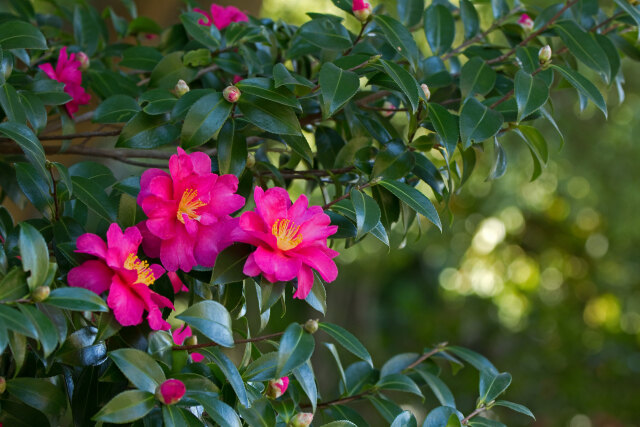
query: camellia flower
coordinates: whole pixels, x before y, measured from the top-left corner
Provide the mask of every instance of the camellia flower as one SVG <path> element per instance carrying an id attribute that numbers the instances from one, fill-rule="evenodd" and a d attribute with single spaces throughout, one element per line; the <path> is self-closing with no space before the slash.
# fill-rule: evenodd
<path id="1" fill-rule="evenodd" d="M 186 388 L 185 384 L 181 381 L 176 379 L 168 379 L 158 386 L 156 392 L 156 396 L 158 400 L 167 405 L 172 405 L 179 402 L 182 398 L 186 392 Z"/>
<path id="2" fill-rule="evenodd" d="M 170 326 L 162 317 L 161 308 L 167 307 L 174 308 L 170 300 L 152 291 L 149 287 L 164 273 L 164 269 L 158 264 L 151 265 L 139 259 L 137 253 L 143 237 L 136 227 L 127 228 L 124 233 L 115 222 L 108 228 L 106 244 L 98 235 L 87 233 L 80 236 L 76 243 L 77 247 L 76 252 L 92 255 L 99 259 L 89 260 L 69 271 L 67 278 L 70 286 L 85 288 L 99 294 L 109 291 L 107 300 L 108 306 L 113 310 L 116 320 L 124 326 L 141 324 L 144 310 L 148 312 L 147 318 L 151 328 L 155 330 L 169 330 Z"/>
<path id="3" fill-rule="evenodd" d="M 525 13 L 521 15 L 518 21 L 518 22 L 524 29 L 528 30 L 532 30 L 534 26 L 534 22 L 529 15 Z"/>
<path id="4" fill-rule="evenodd" d="M 256 209 L 242 214 L 239 228 L 234 234 L 236 240 L 257 246 L 256 250 L 248 257 L 244 267 L 244 275 L 255 276 L 261 274 L 270 282 L 298 280 L 298 287 L 293 296 L 300 299 L 306 298 L 312 288 L 314 280 L 312 268 L 318 271 L 324 280 L 331 282 L 337 277 L 337 268 L 333 260 L 339 253 L 327 247 L 327 237 L 336 233 L 338 226 L 330 226 L 330 219 L 319 206 L 308 207 L 308 198 L 302 194 L 293 205 L 288 194 L 283 188 L 276 187 L 265 191 L 256 186 L 254 194 Z"/>
<path id="5" fill-rule="evenodd" d="M 267 396 L 272 399 L 276 399 L 282 396 L 286 391 L 288 387 L 289 383 L 289 378 L 285 376 L 276 380 L 270 380 L 266 392 Z"/>
<path id="6" fill-rule="evenodd" d="M 219 252 L 232 243 L 228 237 L 230 231 L 237 227 L 238 220 L 230 218 L 230 214 L 244 206 L 245 200 L 242 196 L 235 194 L 238 187 L 238 179 L 233 175 L 216 175 L 211 172 L 211 158 L 203 152 L 188 154 L 182 149 L 178 147 L 178 154 L 171 156 L 169 163 L 170 175 L 161 169 L 150 169 L 144 172 L 141 178 L 141 189 L 137 201 L 149 219 L 138 225 L 144 237 L 143 248 L 147 255 L 154 258 L 159 257 L 164 267 L 169 271 L 175 272 L 179 269 L 188 272 L 196 265 L 212 267 Z"/>
<path id="7" fill-rule="evenodd" d="M 352 10 L 357 19 L 363 22 L 368 19 L 372 12 L 372 7 L 367 1 L 363 0 L 353 0 Z"/>
<path id="8" fill-rule="evenodd" d="M 197 22 L 201 25 L 208 26 L 215 25 L 220 31 L 234 22 L 248 22 L 248 16 L 234 6 L 229 6 L 225 7 L 215 4 L 211 4 L 210 9 L 210 13 L 198 8 L 194 8 L 193 10 L 203 15 L 207 19 L 201 19 Z"/>
<path id="9" fill-rule="evenodd" d="M 192 336 L 192 332 L 191 327 L 185 324 L 183 327 L 177 329 L 172 332 L 172 337 L 175 344 L 179 346 L 183 345 L 186 339 Z M 193 361 L 196 362 L 200 362 L 205 358 L 202 354 L 195 352 L 190 354 Z"/>
<path id="10" fill-rule="evenodd" d="M 90 100 L 90 96 L 81 85 L 82 81 L 82 75 L 81 71 L 82 63 L 77 59 L 74 53 L 68 54 L 65 46 L 60 51 L 55 69 L 48 63 L 39 65 L 39 68 L 46 73 L 49 78 L 65 84 L 64 91 L 73 98 L 64 105 L 69 115 L 71 116 L 79 110 L 79 105 L 84 105 L 88 104 Z"/>

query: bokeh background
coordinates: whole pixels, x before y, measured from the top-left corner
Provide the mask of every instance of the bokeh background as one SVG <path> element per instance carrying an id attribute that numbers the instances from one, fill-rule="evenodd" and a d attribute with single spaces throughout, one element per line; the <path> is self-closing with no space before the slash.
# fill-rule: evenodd
<path id="1" fill-rule="evenodd" d="M 487 181 L 492 153 L 489 145 L 469 183 L 453 199 L 443 222 L 448 224 L 442 234 L 424 221 L 421 229 L 413 227 L 405 240 L 399 223 L 389 251 L 371 237 L 362 244 L 342 251 L 339 261 L 340 277 L 328 287 L 328 321 L 343 325 L 365 342 L 378 366 L 397 352 L 419 352 L 423 347 L 446 341 L 473 349 L 487 356 L 502 371 L 512 372 L 514 381 L 505 398 L 528 405 L 537 416 L 536 426 L 640 426 L 640 190 L 640 115 L 640 82 L 633 78 L 638 75 L 639 65 L 626 61 L 626 99 L 622 102 L 616 89 L 609 90 L 609 121 L 590 107 L 581 113 L 574 90 L 566 90 L 553 97 L 565 145 L 552 129 L 542 128 L 551 143 L 551 161 L 541 177 L 531 183 L 532 162 L 521 140 L 504 138 L 509 164 L 506 175 L 497 181 Z M 239 0 L 219 2 L 234 5 L 257 16 L 304 23 L 306 11 L 341 13 L 329 0 Z M 475 407 L 478 374 L 469 367 L 454 375 L 446 370 L 443 378 L 453 388 L 460 409 L 467 414 Z M 137 0 L 139 13 L 167 25 L 175 21 L 178 9 L 186 6 L 181 0 Z M 295 318 L 299 320 L 320 316 L 303 303 L 293 302 L 287 305 L 286 318 L 281 319 L 277 309 L 272 315 L 275 330 Z M 320 347 L 313 361 L 320 378 L 335 378 L 329 351 Z M 510 426 L 532 425 L 525 417 L 500 411 L 501 420 Z M 408 407 L 421 414 L 438 404 L 428 392 L 425 402 L 411 401 Z M 373 425 L 384 425 L 365 402 L 359 405 Z M 101 0 L 92 3 L 122 9 L 119 0 Z M 395 0 L 387 0 L 385 6 L 394 11 Z M 343 353 L 343 363 L 350 363 L 349 354 Z M 119 170 L 120 177 L 132 171 Z M 321 382 L 321 389 L 332 381 Z"/>

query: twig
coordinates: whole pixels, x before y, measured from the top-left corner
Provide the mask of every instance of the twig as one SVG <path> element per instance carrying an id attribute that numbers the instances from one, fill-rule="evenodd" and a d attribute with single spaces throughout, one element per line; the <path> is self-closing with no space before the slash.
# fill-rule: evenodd
<path id="1" fill-rule="evenodd" d="M 424 354 L 411 364 L 405 368 L 405 370 L 409 370 L 414 368 L 420 364 L 434 355 L 442 351 L 443 351 L 447 344 L 448 343 L 441 343 L 432 350 Z"/>
<path id="2" fill-rule="evenodd" d="M 347 193 L 335 199 L 328 203 L 326 203 L 323 207 L 324 210 L 326 210 L 335 204 L 350 197 L 350 193 Z M 370 182 L 354 187 L 354 189 L 361 190 L 372 186 L 373 184 Z"/>
<path id="3" fill-rule="evenodd" d="M 216 343 L 212 342 L 211 343 L 207 343 L 191 345 L 175 346 L 171 347 L 173 351 L 188 350 L 196 350 L 201 348 L 214 347 L 220 345 Z M 279 332 L 271 334 L 253 338 L 238 340 L 234 341 L 234 345 L 261 341 L 273 338 L 280 336 L 284 334 L 284 332 Z"/>
<path id="4" fill-rule="evenodd" d="M 355 47 L 359 41 L 360 41 L 369 22 L 369 20 L 361 25 L 361 28 L 359 33 L 356 38 L 351 47 L 346 50 L 343 54 L 343 56 L 347 56 Z"/>
<path id="5" fill-rule="evenodd" d="M 367 395 L 372 394 L 376 391 L 372 389 L 355 395 L 326 402 L 318 403 L 316 408 L 320 409 L 327 408 L 333 405 L 337 405 L 349 403 L 353 401 L 358 400 L 366 396 Z M 313 406 L 310 404 L 301 405 L 301 408 L 307 408 Z"/>
<path id="6" fill-rule="evenodd" d="M 488 409 L 484 406 L 480 406 L 482 407 L 476 409 L 462 420 L 461 423 L 462 425 L 466 425 L 472 418 L 487 410 Z"/>

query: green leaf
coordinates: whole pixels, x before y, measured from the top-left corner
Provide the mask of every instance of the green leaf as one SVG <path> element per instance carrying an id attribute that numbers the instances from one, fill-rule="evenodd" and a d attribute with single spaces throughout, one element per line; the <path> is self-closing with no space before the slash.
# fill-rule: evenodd
<path id="1" fill-rule="evenodd" d="M 356 215 L 356 221 L 358 233 L 357 238 L 359 238 L 363 236 L 376 226 L 380 220 L 380 210 L 375 200 L 366 194 L 354 188 L 350 193 L 350 197 L 354 207 Z"/>
<path id="2" fill-rule="evenodd" d="M 381 180 L 380 184 L 409 206 L 412 209 L 424 216 L 442 231 L 442 225 L 438 214 L 432 203 L 424 194 L 412 187 L 399 181 Z"/>
<path id="3" fill-rule="evenodd" d="M 293 370 L 294 375 L 303 390 L 309 399 L 312 406 L 312 411 L 315 412 L 317 404 L 318 396 L 317 388 L 316 384 L 315 375 L 311 366 L 311 362 L 306 363 L 301 365 L 297 368 Z"/>
<path id="4" fill-rule="evenodd" d="M 331 50 L 344 50 L 352 47 L 352 41 L 346 28 L 340 23 L 341 19 L 335 19 L 327 17 L 319 17 L 303 24 L 299 29 L 299 35 L 307 42 L 320 48 Z"/>
<path id="5" fill-rule="evenodd" d="M 494 406 L 500 406 L 508 408 L 514 411 L 528 416 L 534 419 L 536 419 L 534 415 L 526 406 L 508 401 L 503 400 L 499 400 L 494 403 Z"/>
<path id="6" fill-rule="evenodd" d="M 271 101 L 257 98 L 248 94 L 242 95 L 237 104 L 243 115 L 243 118 L 258 127 L 269 132 L 276 134 L 299 135 L 301 134 L 300 124 L 293 109 Z"/>
<path id="7" fill-rule="evenodd" d="M 573 55 L 580 61 L 590 68 L 602 74 L 607 82 L 611 81 L 611 70 L 607 56 L 592 34 L 584 31 L 573 21 L 569 20 L 563 20 L 555 23 L 553 28 L 563 41 Z"/>
<path id="8" fill-rule="evenodd" d="M 247 392 L 243 381 L 236 367 L 230 359 L 217 347 L 208 347 L 201 349 L 201 351 L 211 357 L 226 377 L 237 396 L 240 403 L 246 407 L 252 407 L 248 399 Z M 203 301 L 206 302 L 214 302 L 212 301 Z"/>
<path id="9" fill-rule="evenodd" d="M 196 75 L 197 71 L 195 69 L 183 66 L 182 58 L 183 52 L 171 52 L 164 56 L 152 71 L 150 77 L 149 85 L 153 87 L 173 89 L 180 78 L 187 83 L 190 83 Z"/>
<path id="10" fill-rule="evenodd" d="M 276 87 L 273 79 L 271 79 L 260 77 L 244 79 L 235 85 L 240 90 L 243 95 L 247 94 L 272 101 L 276 103 L 291 107 L 301 111 L 301 106 L 298 100 L 292 92 L 285 87 Z"/>
<path id="11" fill-rule="evenodd" d="M 390 424 L 395 420 L 395 418 L 403 412 L 401 408 L 396 404 L 381 394 L 375 396 L 368 396 L 366 397 L 385 420 Z"/>
<path id="12" fill-rule="evenodd" d="M 380 177 L 387 179 L 399 179 L 405 176 L 410 172 L 414 165 L 414 159 L 412 153 L 408 151 L 402 142 L 395 141 L 391 141 L 385 145 L 383 149 L 377 154 L 374 164 L 371 176 L 375 178 Z"/>
<path id="13" fill-rule="evenodd" d="M 192 305 L 175 318 L 177 318 L 184 321 L 191 326 L 195 328 L 212 341 L 224 347 L 233 347 L 234 343 L 231 325 L 231 318 L 226 308 L 221 304 L 215 301 L 206 300 Z"/>
<path id="14" fill-rule="evenodd" d="M 274 411 L 266 398 L 262 398 L 253 402 L 253 404 L 249 410 L 240 406 L 238 408 L 239 413 L 250 427 L 267 427 L 276 426 L 276 415 Z"/>
<path id="15" fill-rule="evenodd" d="M 480 399 L 480 403 L 488 403 L 494 400 L 508 388 L 511 383 L 512 379 L 511 375 L 508 373 L 501 373 L 497 374 L 485 370 L 480 372 L 480 383 L 479 381 Z"/>
<path id="16" fill-rule="evenodd" d="M 97 123 L 118 123 L 127 121 L 140 111 L 140 107 L 134 98 L 126 95 L 115 95 L 108 98 L 99 105 L 96 109 L 92 120 Z"/>
<path id="17" fill-rule="evenodd" d="M 466 62 L 461 71 L 460 86 L 462 92 L 463 98 L 467 98 L 477 94 L 483 96 L 490 92 L 495 85 L 497 74 L 482 58 L 475 56 Z"/>
<path id="18" fill-rule="evenodd" d="M 412 379 L 405 375 L 401 374 L 392 374 L 381 378 L 376 384 L 376 388 L 383 390 L 387 390 L 404 391 L 408 393 L 412 393 L 421 397 L 423 397 L 420 389 Z"/>
<path id="19" fill-rule="evenodd" d="M 24 378 L 15 378 L 7 381 L 7 391 L 15 398 L 45 414 L 51 420 L 56 420 L 62 416 L 67 406 L 67 400 L 64 393 L 61 388 L 44 379 L 23 377 Z M 56 421 L 53 425 L 59 425 Z"/>
<path id="20" fill-rule="evenodd" d="M 231 174 L 240 176 L 244 170 L 246 163 L 248 153 L 246 140 L 239 135 L 235 130 L 236 127 L 235 120 L 225 122 L 217 138 L 218 162 L 220 174 Z"/>
<path id="21" fill-rule="evenodd" d="M 427 8 L 424 13 L 424 31 L 430 47 L 434 55 L 441 55 L 449 50 L 455 38 L 455 22 L 452 14 L 447 7 L 440 4 L 434 4 Z"/>
<path id="22" fill-rule="evenodd" d="M 475 142 L 480 142 L 492 137 L 499 132 L 504 121 L 503 116 L 498 112 L 482 104 L 476 98 L 468 98 L 463 105 L 459 120 L 461 139 L 465 149 L 469 147 Z"/>
<path id="23" fill-rule="evenodd" d="M 103 219 L 108 222 L 115 222 L 117 215 L 117 210 L 102 188 L 94 181 L 89 179 L 78 176 L 72 176 L 71 178 L 73 185 L 75 197 Z"/>
<path id="24" fill-rule="evenodd" d="M 604 99 L 598 88 L 593 83 L 576 71 L 570 68 L 563 66 L 552 65 L 550 67 L 560 72 L 567 81 L 584 96 L 591 100 L 604 114 L 607 118 L 607 107 Z"/>
<path id="25" fill-rule="evenodd" d="M 357 92 L 360 86 L 359 76 L 353 72 L 341 69 L 332 63 L 328 62 L 323 65 L 319 74 L 319 81 L 323 102 L 324 117 L 326 118 L 331 116 L 346 104 Z"/>
<path id="26" fill-rule="evenodd" d="M 276 373 L 278 354 L 277 352 L 270 352 L 264 354 L 247 366 L 242 376 L 247 381 L 266 381 L 276 378 Z"/>
<path id="27" fill-rule="evenodd" d="M 162 406 L 162 418 L 165 427 L 183 427 L 198 426 L 202 425 L 201 421 L 193 414 L 186 409 L 171 405 L 171 406 L 164 405 L 166 406 Z"/>
<path id="28" fill-rule="evenodd" d="M 227 404 L 210 395 L 209 393 L 188 391 L 191 397 L 200 403 L 211 418 L 222 427 L 241 427 L 242 424 L 236 412 Z"/>
<path id="29" fill-rule="evenodd" d="M 358 426 L 350 421 L 344 420 L 337 420 L 339 421 L 334 421 L 323 425 L 322 427 L 356 427 Z"/>
<path id="30" fill-rule="evenodd" d="M 100 410 L 92 419 L 96 421 L 107 423 L 112 423 L 123 424 L 132 422 L 141 418 L 148 414 L 155 407 L 155 399 L 154 394 L 145 391 L 137 390 L 128 390 L 117 395 L 104 406 Z"/>
<path id="31" fill-rule="evenodd" d="M 40 132 L 46 127 L 47 121 L 47 112 L 44 104 L 39 97 L 32 93 L 27 92 L 23 92 L 19 94 L 20 103 L 24 109 L 25 114 L 35 132 Z"/>
<path id="32" fill-rule="evenodd" d="M 413 414 L 409 411 L 404 411 L 396 417 L 390 427 L 417 427 L 417 422 Z"/>
<path id="33" fill-rule="evenodd" d="M 25 316 L 17 310 L 5 305 L 0 305 L 0 324 L 10 330 L 35 339 L 37 336 L 37 332 L 33 326 Z"/>
<path id="34" fill-rule="evenodd" d="M 20 188 L 25 195 L 38 210 L 44 213 L 48 209 L 51 214 L 54 210 L 53 200 L 47 182 L 39 176 L 36 169 L 31 164 L 19 162 L 15 164 L 16 180 Z"/>
<path id="35" fill-rule="evenodd" d="M 245 276 L 243 272 L 243 268 L 247 258 L 254 251 L 251 246 L 243 244 L 234 244 L 225 249 L 216 257 L 216 261 L 212 271 L 211 284 L 218 285 L 232 283 L 244 280 Z"/>
<path id="36" fill-rule="evenodd" d="M 20 103 L 18 94 L 14 88 L 8 83 L 4 83 L 0 88 L 0 105 L 4 111 L 9 122 L 25 123 L 26 119 L 26 114 Z"/>
<path id="37" fill-rule="evenodd" d="M 632 5 L 631 3 L 626 0 L 614 0 L 617 5 L 627 13 L 631 16 L 632 19 L 636 22 L 636 26 L 640 26 L 640 11 L 637 7 Z M 640 32 L 638 36 L 640 39 Z"/>
<path id="38" fill-rule="evenodd" d="M 123 58 L 119 65 L 125 67 L 143 71 L 152 71 L 164 56 L 155 48 L 147 46 L 133 46 L 123 51 Z"/>
<path id="39" fill-rule="evenodd" d="M 428 103 L 429 117 L 438 135 L 441 139 L 447 151 L 448 157 L 452 157 L 459 139 L 459 125 L 457 116 L 451 113 L 444 107 L 438 104 L 432 103 Z"/>
<path id="40" fill-rule="evenodd" d="M 503 176 L 506 171 L 507 163 L 506 153 L 502 145 L 498 142 L 498 138 L 496 136 L 494 139 L 494 158 L 493 163 L 488 179 L 491 180 L 497 179 Z"/>
<path id="41" fill-rule="evenodd" d="M 158 386 L 164 382 L 166 378 L 164 373 L 160 367 L 151 356 L 144 352 L 133 348 L 123 348 L 111 352 L 109 356 L 115 363 L 122 372 L 136 388 L 152 393 L 155 393 Z"/>
<path id="42" fill-rule="evenodd" d="M 24 21 L 12 20 L 14 21 L 4 21 L 0 27 L 0 45 L 4 50 L 15 49 L 34 49 L 47 50 L 47 45 L 46 40 L 42 33 L 34 26 Z"/>
<path id="43" fill-rule="evenodd" d="M 29 320 L 37 332 L 37 338 L 42 346 L 44 357 L 46 358 L 51 354 L 58 344 L 58 336 L 56 328 L 48 317 L 41 311 L 30 305 L 20 304 L 18 307 L 24 316 L 29 319 Z"/>
<path id="44" fill-rule="evenodd" d="M 24 271 L 31 273 L 27 280 L 31 292 L 37 287 L 43 285 L 47 277 L 49 266 L 49 253 L 47 245 L 43 237 L 34 227 L 27 223 L 20 223 L 19 247 Z"/>
<path id="45" fill-rule="evenodd" d="M 284 376 L 306 362 L 312 356 L 315 346 L 315 341 L 312 335 L 305 332 L 301 326 L 296 323 L 291 323 L 286 329 L 280 341 L 278 353 L 277 370 L 276 377 L 280 377 Z"/>
<path id="46" fill-rule="evenodd" d="M 42 100 L 45 105 L 61 105 L 70 101 L 72 97 L 64 91 L 65 84 L 51 79 L 46 77 L 34 81 L 31 87 L 32 92 Z"/>
<path id="47" fill-rule="evenodd" d="M 514 86 L 515 92 L 515 96 L 518 107 L 518 121 L 520 121 L 536 111 L 545 104 L 549 96 L 549 89 L 545 82 L 541 79 L 531 75 L 521 70 L 516 73 Z"/>
<path id="48" fill-rule="evenodd" d="M 480 28 L 479 21 L 479 17 L 477 12 L 473 4 L 468 0 L 460 0 L 460 12 L 464 30 L 464 36 L 465 40 L 471 39 L 479 32 Z"/>
<path id="49" fill-rule="evenodd" d="M 313 162 L 313 153 L 309 144 L 309 143 L 304 135 L 282 135 L 280 136 L 286 145 L 287 145 L 296 153 L 311 165 Z"/>
<path id="50" fill-rule="evenodd" d="M 455 400 L 453 395 L 447 385 L 438 377 L 429 372 L 425 369 L 418 368 L 417 371 L 419 373 L 430 388 L 440 403 L 441 405 L 450 407 L 455 408 L 456 406 Z"/>
<path id="51" fill-rule="evenodd" d="M 337 343 L 360 359 L 363 360 L 373 367 L 372 359 L 369 353 L 366 349 L 355 336 L 345 329 L 337 325 L 326 322 L 319 322 L 319 329 L 322 330 L 331 336 Z"/>
<path id="52" fill-rule="evenodd" d="M 73 17 L 73 25 L 74 35 L 77 42 L 90 57 L 96 52 L 100 38 L 100 25 L 103 21 L 96 19 L 96 18 L 89 6 L 81 5 L 77 4 L 75 7 Z"/>
<path id="53" fill-rule="evenodd" d="M 506 425 L 498 421 L 493 420 L 478 416 L 477 416 L 473 418 L 468 422 L 468 425 L 472 426 L 487 427 L 506 427 Z"/>
<path id="54" fill-rule="evenodd" d="M 179 132 L 176 126 L 167 122 L 163 116 L 154 115 L 150 115 L 143 112 L 138 112 L 129 120 L 122 130 L 115 147 L 148 149 L 168 144 L 176 140 L 179 136 Z"/>
<path id="55" fill-rule="evenodd" d="M 464 415 L 454 408 L 446 406 L 441 406 L 432 410 L 428 415 L 422 427 L 460 427 L 461 425 L 460 421 L 464 418 Z"/>
<path id="56" fill-rule="evenodd" d="M 186 148 L 190 148 L 199 146 L 210 140 L 222 126 L 229 116 L 233 105 L 224 99 L 221 93 L 212 93 L 201 98 L 193 104 L 187 113 L 185 119 L 181 134 L 182 147 Z"/>
<path id="57" fill-rule="evenodd" d="M 22 298 L 29 293 L 29 289 L 27 285 L 25 272 L 20 267 L 16 266 L 9 271 L 0 281 L 0 301 L 4 301 L 6 300 L 10 301 Z M 2 346 L 0 346 L 0 353 L 2 350 Z"/>
<path id="58" fill-rule="evenodd" d="M 498 372 L 494 365 L 487 359 L 483 356 L 471 350 L 464 348 L 456 346 L 448 346 L 447 350 L 459 357 L 473 366 L 480 372 L 487 371 L 491 373 L 498 374 Z"/>
<path id="59" fill-rule="evenodd" d="M 380 14 L 374 14 L 374 21 L 381 30 L 387 40 L 396 52 L 408 60 L 414 69 L 416 69 L 420 54 L 416 43 L 408 29 L 398 21 L 389 16 Z"/>
<path id="60" fill-rule="evenodd" d="M 403 24 L 408 27 L 412 27 L 416 25 L 420 22 L 425 5 L 425 0 L 398 0 L 397 5 L 398 16 L 399 16 Z"/>
<path id="61" fill-rule="evenodd" d="M 344 386 L 345 390 L 348 389 L 348 384 L 346 378 L 345 372 L 336 347 L 333 343 L 323 342 L 324 346 L 329 350 L 333 357 L 337 367 L 342 383 Z"/>
<path id="62" fill-rule="evenodd" d="M 520 135 L 524 140 L 532 151 L 533 151 L 543 164 L 546 164 L 548 161 L 548 149 L 546 141 L 544 137 L 540 131 L 536 127 L 521 125 L 516 129 L 516 133 Z"/>
<path id="63" fill-rule="evenodd" d="M 46 184 L 50 185 L 51 182 L 49 173 L 45 165 L 46 159 L 44 150 L 39 140 L 32 130 L 22 123 L 5 122 L 0 124 L 0 133 L 17 143 L 23 151 L 27 159 L 33 166 L 37 172 Z"/>
<path id="64" fill-rule="evenodd" d="M 406 70 L 404 68 L 393 62 L 384 60 L 380 60 L 380 62 L 384 68 L 385 71 L 400 88 L 408 100 L 411 107 L 412 112 L 416 113 L 420 98 L 420 93 L 421 91 L 415 78 Z"/>
<path id="65" fill-rule="evenodd" d="M 53 290 L 44 302 L 46 304 L 69 310 L 76 311 L 108 312 L 109 310 L 108 306 L 102 298 L 93 292 L 83 288 L 71 287 L 61 287 Z"/>
<path id="66" fill-rule="evenodd" d="M 208 27 L 198 24 L 198 20 L 203 19 L 202 15 L 196 12 L 191 12 L 180 15 L 180 19 L 184 27 L 188 34 L 203 45 L 213 50 L 220 48 L 220 33 L 214 25 Z"/>

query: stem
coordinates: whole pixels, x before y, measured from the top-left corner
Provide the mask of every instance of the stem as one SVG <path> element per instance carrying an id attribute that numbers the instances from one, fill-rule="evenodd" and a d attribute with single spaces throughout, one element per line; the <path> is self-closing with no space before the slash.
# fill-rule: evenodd
<path id="1" fill-rule="evenodd" d="M 52 181 L 52 188 L 51 195 L 53 199 L 54 203 L 54 218 L 57 222 L 60 216 L 59 210 L 59 206 L 57 194 L 57 187 L 55 178 L 53 172 L 53 167 L 54 166 L 49 163 L 49 168 L 48 166 L 49 171 Z"/>
<path id="2" fill-rule="evenodd" d="M 461 421 L 462 426 L 463 425 L 466 425 L 472 418 L 487 410 L 488 409 L 484 406 L 480 406 L 482 407 L 476 409 Z"/>
<path id="3" fill-rule="evenodd" d="M 323 206 L 323 209 L 326 210 L 335 204 L 350 197 L 350 193 L 347 193 L 335 199 L 328 203 Z M 370 182 L 354 187 L 355 189 L 360 190 L 365 189 L 363 188 L 371 187 L 373 184 Z"/>
<path id="4" fill-rule="evenodd" d="M 355 47 L 359 42 L 361 39 L 364 33 L 364 31 L 367 26 L 369 22 L 369 20 L 361 25 L 361 28 L 359 33 L 356 38 L 351 47 L 346 50 L 343 54 L 343 56 L 347 56 Z"/>
<path id="5" fill-rule="evenodd" d="M 327 408 L 333 405 L 345 404 L 354 401 L 361 399 L 365 396 L 374 393 L 374 389 L 368 390 L 352 396 L 337 399 L 330 401 L 317 404 L 317 409 Z M 305 408 L 313 406 L 310 404 L 301 405 L 301 408 Z"/>
<path id="6" fill-rule="evenodd" d="M 175 346 L 171 347 L 173 351 L 188 350 L 196 350 L 201 348 L 214 347 L 220 345 L 216 343 L 212 342 L 211 343 L 197 344 L 193 345 Z M 280 336 L 284 334 L 284 332 L 279 332 L 271 334 L 253 338 L 238 340 L 234 341 L 234 344 L 241 344 L 261 341 L 273 338 Z"/>
<path id="7" fill-rule="evenodd" d="M 432 350 L 424 354 L 406 368 L 405 370 L 409 370 L 414 368 L 420 364 L 434 355 L 442 351 L 443 351 L 447 344 L 448 343 L 441 343 Z"/>

